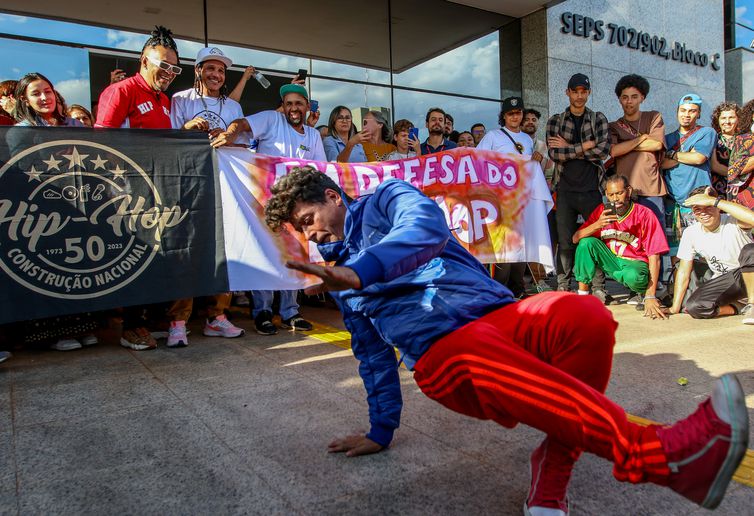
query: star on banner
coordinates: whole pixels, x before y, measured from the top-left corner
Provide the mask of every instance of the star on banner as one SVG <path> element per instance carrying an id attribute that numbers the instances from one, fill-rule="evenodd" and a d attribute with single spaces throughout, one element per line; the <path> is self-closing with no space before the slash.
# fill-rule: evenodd
<path id="1" fill-rule="evenodd" d="M 47 165 L 47 170 L 48 172 L 53 169 L 60 171 L 59 164 L 63 161 L 61 160 L 56 160 L 54 156 L 51 154 L 49 160 L 43 160 L 41 161 Z"/>
<path id="2" fill-rule="evenodd" d="M 127 171 L 122 169 L 117 164 L 115 170 L 110 170 L 111 173 L 113 173 L 113 179 L 124 179 L 124 173 Z"/>
<path id="3" fill-rule="evenodd" d="M 76 166 L 85 171 L 84 161 L 89 155 L 80 154 L 75 146 L 72 153 L 67 155 L 63 154 L 64 157 L 69 160 L 69 165 L 68 170 L 72 170 Z"/>
<path id="4" fill-rule="evenodd" d="M 96 159 L 93 159 L 89 161 L 94 165 L 94 170 L 96 170 L 99 168 L 105 169 L 104 165 L 108 162 L 108 160 L 102 159 L 100 155 L 98 154 Z"/>
<path id="5" fill-rule="evenodd" d="M 32 164 L 31 170 L 27 172 L 24 173 L 29 177 L 28 182 L 30 182 L 34 180 L 42 182 L 41 181 L 40 176 L 42 172 L 41 171 L 37 171 L 33 165 Z"/>

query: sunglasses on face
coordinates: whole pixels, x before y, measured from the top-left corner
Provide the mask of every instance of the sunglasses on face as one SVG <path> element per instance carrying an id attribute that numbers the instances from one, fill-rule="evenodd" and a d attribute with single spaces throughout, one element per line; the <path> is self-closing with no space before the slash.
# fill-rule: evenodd
<path id="1" fill-rule="evenodd" d="M 145 56 L 149 62 L 166 72 L 170 73 L 174 75 L 180 75 L 183 69 L 179 66 L 173 65 L 164 61 L 159 60 L 150 56 Z"/>

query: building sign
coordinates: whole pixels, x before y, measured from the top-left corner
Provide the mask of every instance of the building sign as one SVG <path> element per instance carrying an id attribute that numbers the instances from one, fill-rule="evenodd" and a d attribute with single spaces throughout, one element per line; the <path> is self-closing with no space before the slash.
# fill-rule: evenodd
<path id="1" fill-rule="evenodd" d="M 707 54 L 688 48 L 685 43 L 674 42 L 670 44 L 666 38 L 636 30 L 635 28 L 609 23 L 571 12 L 566 12 L 561 15 L 562 33 L 600 41 L 607 39 L 607 43 L 651 54 L 667 60 L 672 60 L 704 68 L 708 66 L 716 71 L 720 69 L 721 56 L 718 52 L 711 56 Z"/>

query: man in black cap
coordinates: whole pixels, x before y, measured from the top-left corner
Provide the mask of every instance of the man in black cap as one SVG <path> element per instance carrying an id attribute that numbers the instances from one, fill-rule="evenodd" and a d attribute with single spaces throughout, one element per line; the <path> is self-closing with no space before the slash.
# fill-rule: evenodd
<path id="1" fill-rule="evenodd" d="M 572 238 L 579 225 L 577 221 L 579 214 L 586 220 L 594 209 L 602 202 L 601 185 L 604 175 L 603 161 L 609 158 L 610 141 L 608 119 L 600 112 L 595 112 L 585 107 L 591 92 L 590 79 L 584 74 L 577 73 L 570 78 L 566 92 L 569 99 L 569 106 L 564 112 L 554 115 L 548 120 L 546 131 L 549 157 L 556 163 L 553 181 L 556 191 L 556 215 L 558 238 L 558 290 L 569 291 L 573 270 L 575 246 Z M 592 283 L 592 293 L 605 303 L 609 299 L 604 289 L 605 278 L 603 271 L 598 271 Z"/>
<path id="2" fill-rule="evenodd" d="M 509 97 L 503 100 L 502 106 L 499 116 L 499 123 L 501 128 L 487 132 L 476 148 L 482 150 L 490 150 L 510 154 L 523 154 L 530 156 L 533 152 L 533 141 L 529 135 L 521 131 L 521 125 L 524 107 L 523 100 L 519 97 Z M 510 263 L 496 264 L 494 271 L 494 278 L 502 284 L 506 285 L 516 297 L 522 297 L 525 293 L 525 287 L 524 276 L 527 262 Z"/>

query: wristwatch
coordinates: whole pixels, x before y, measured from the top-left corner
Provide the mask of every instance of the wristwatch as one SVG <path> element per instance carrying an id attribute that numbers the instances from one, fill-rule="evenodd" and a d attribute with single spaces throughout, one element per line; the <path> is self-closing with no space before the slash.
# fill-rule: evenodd
<path id="1" fill-rule="evenodd" d="M 666 152 L 666 157 L 669 159 L 674 160 L 676 159 L 677 151 L 673 149 L 671 149 Z"/>

